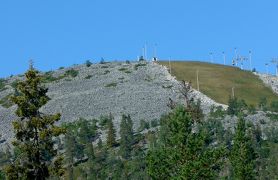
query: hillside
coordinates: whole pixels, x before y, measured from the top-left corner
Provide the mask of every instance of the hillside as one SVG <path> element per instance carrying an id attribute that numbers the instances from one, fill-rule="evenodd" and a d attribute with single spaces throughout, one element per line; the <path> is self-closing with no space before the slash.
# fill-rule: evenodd
<path id="1" fill-rule="evenodd" d="M 61 122 L 71 122 L 81 118 L 92 119 L 111 113 L 114 117 L 114 123 L 117 130 L 122 114 L 130 114 L 134 123 L 136 129 L 141 119 L 149 121 L 160 118 L 160 116 L 166 113 L 170 110 L 167 106 L 170 98 L 177 102 L 183 102 L 179 89 L 179 83 L 170 75 L 165 67 L 151 63 L 137 63 L 139 62 L 125 63 L 115 63 L 94 64 L 89 67 L 85 65 L 78 65 L 66 68 L 61 68 L 57 70 L 41 73 L 45 85 L 49 90 L 48 95 L 51 99 L 42 109 L 43 112 L 52 114 L 58 112 L 62 114 Z M 16 82 L 25 79 L 22 75 L 5 79 L 1 89 L 0 86 L 0 134 L 2 134 L 4 139 L 12 138 L 12 131 L 11 122 L 17 117 L 13 114 L 16 108 L 8 100 L 10 95 L 14 93 L 14 89 Z M 210 105 L 214 104 L 214 101 L 195 91 L 191 95 L 201 99 L 203 109 L 209 111 Z"/>
<path id="2" fill-rule="evenodd" d="M 194 88 L 197 88 L 196 78 L 197 70 L 199 71 L 199 83 L 200 91 L 216 101 L 220 103 L 227 104 L 228 99 L 232 92 L 232 87 L 234 87 L 235 94 L 238 98 L 243 99 L 249 104 L 257 105 L 258 102 L 261 97 L 266 97 L 269 102 L 274 100 L 278 101 L 278 96 L 274 94 L 270 88 L 265 86 L 262 80 L 251 72 L 242 70 L 238 68 L 216 64 L 207 63 L 201 62 L 194 62 L 176 61 L 171 63 L 171 73 L 179 80 L 191 81 Z M 168 67 L 169 65 L 168 61 L 163 61 L 159 63 Z"/>

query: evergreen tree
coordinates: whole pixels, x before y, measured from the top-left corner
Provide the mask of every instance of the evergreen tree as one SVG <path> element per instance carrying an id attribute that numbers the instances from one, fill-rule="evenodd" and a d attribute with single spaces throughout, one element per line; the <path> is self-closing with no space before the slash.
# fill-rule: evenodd
<path id="1" fill-rule="evenodd" d="M 74 160 L 76 152 L 75 151 L 76 144 L 76 140 L 72 133 L 68 131 L 65 137 L 65 161 L 68 179 L 71 180 L 73 180 L 74 175 L 73 172 Z"/>
<path id="2" fill-rule="evenodd" d="M 267 109 L 267 98 L 265 97 L 261 97 L 259 100 L 258 107 L 261 109 L 259 110 L 266 111 Z"/>
<path id="3" fill-rule="evenodd" d="M 114 127 L 112 119 L 110 119 L 108 123 L 108 129 L 107 142 L 107 146 L 111 148 L 112 147 L 116 145 L 116 142 L 115 135 L 116 137 L 115 132 L 116 134 Z"/>
<path id="4" fill-rule="evenodd" d="M 227 114 L 232 115 L 237 115 L 238 113 L 237 98 L 235 98 L 237 97 L 233 98 L 230 96 L 228 101 L 228 105 Z"/>
<path id="5" fill-rule="evenodd" d="M 30 69 L 25 74 L 26 80 L 22 82 L 19 82 L 17 87 L 19 94 L 11 98 L 11 101 L 17 105 L 16 115 L 20 118 L 13 122 L 14 131 L 16 140 L 13 143 L 14 147 L 19 150 L 19 155 L 14 161 L 5 168 L 8 179 L 45 179 L 53 175 L 60 176 L 63 174 L 63 170 L 61 166 L 62 158 L 58 154 L 57 150 L 54 147 L 54 138 L 66 132 L 64 129 L 53 124 L 60 120 L 60 114 L 50 115 L 43 114 L 38 110 L 51 99 L 46 94 L 48 90 L 41 85 L 41 79 L 36 71 L 31 64 Z"/>
<path id="6" fill-rule="evenodd" d="M 247 180 L 248 179 L 254 179 L 255 177 L 255 171 L 254 173 L 255 167 L 256 154 L 253 145 L 253 144 L 251 136 L 247 132 L 245 121 L 241 116 L 238 121 L 236 130 L 235 135 L 233 139 L 233 145 L 230 156 L 231 163 L 233 168 L 234 176 L 237 179 Z"/>
<path id="7" fill-rule="evenodd" d="M 120 126 L 120 152 L 123 158 L 128 159 L 130 156 L 132 148 L 133 140 L 133 124 L 131 119 L 129 115 L 128 116 L 124 115 L 123 114 Z"/>
<path id="8" fill-rule="evenodd" d="M 180 179 L 212 179 L 216 178 L 220 169 L 225 152 L 224 148 L 217 148 L 215 147 L 209 148 L 206 143 L 206 134 L 202 129 L 194 130 L 194 124 L 198 123 L 198 116 L 195 116 L 197 119 L 193 119 L 190 113 L 193 111 L 183 108 L 185 107 L 178 107 L 171 113 L 161 121 L 161 129 L 159 133 L 160 139 L 159 147 L 150 150 L 147 156 L 148 174 L 154 179 L 169 179 L 173 178 Z"/>

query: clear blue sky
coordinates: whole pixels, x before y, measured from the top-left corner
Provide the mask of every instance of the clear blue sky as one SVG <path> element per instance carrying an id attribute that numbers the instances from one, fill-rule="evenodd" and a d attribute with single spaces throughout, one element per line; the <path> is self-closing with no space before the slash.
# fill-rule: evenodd
<path id="1" fill-rule="evenodd" d="M 36 67 L 41 70 L 49 70 L 64 66 L 82 63 L 88 59 L 99 61 L 101 57 L 111 60 L 117 60 L 136 59 L 146 41 L 148 45 L 148 55 L 152 55 L 154 43 L 157 43 L 157 54 L 160 59 L 168 59 L 171 55 L 171 59 L 210 61 L 209 53 L 213 52 L 215 62 L 222 62 L 222 51 L 227 52 L 227 60 L 231 64 L 231 59 L 234 55 L 234 47 L 238 48 L 240 54 L 247 55 L 249 50 L 253 51 L 254 66 L 261 71 L 265 71 L 264 64 L 274 57 L 278 56 L 278 0 L 232 0 L 228 1 L 220 0 L 119 0 L 48 0 L 44 1 L 32 0 L 9 0 L 0 2 L 0 77 L 21 73 L 27 69 L 29 59 L 34 59 Z M 274 74 L 274 65 L 270 69 Z"/>

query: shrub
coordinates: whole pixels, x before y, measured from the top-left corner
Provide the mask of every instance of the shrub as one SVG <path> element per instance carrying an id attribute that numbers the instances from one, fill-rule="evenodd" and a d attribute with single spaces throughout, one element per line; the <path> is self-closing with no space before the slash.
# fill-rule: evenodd
<path id="1" fill-rule="evenodd" d="M 73 69 L 70 69 L 65 72 L 65 76 L 70 76 L 74 78 L 75 77 L 80 73 L 78 71 Z"/>
<path id="2" fill-rule="evenodd" d="M 127 71 L 128 69 L 123 67 L 117 70 L 121 71 Z"/>
<path id="3" fill-rule="evenodd" d="M 90 67 L 92 64 L 93 63 L 89 61 L 91 60 L 87 60 L 85 63 L 87 67 Z"/>
<path id="4" fill-rule="evenodd" d="M 128 60 L 126 60 L 126 64 L 130 64 L 130 61 Z"/>
<path id="5" fill-rule="evenodd" d="M 112 83 L 108 83 L 110 84 L 105 85 L 105 87 L 116 87 L 117 85 L 118 84 L 114 82 Z"/>
<path id="6" fill-rule="evenodd" d="M 105 62 L 104 58 L 101 58 L 100 63 L 101 64 L 105 64 Z"/>
<path id="7" fill-rule="evenodd" d="M 47 83 L 52 82 L 58 80 L 58 78 L 52 76 L 52 72 L 46 72 L 45 75 L 44 74 L 41 78 L 42 83 Z"/>
<path id="8" fill-rule="evenodd" d="M 143 56 L 140 56 L 139 61 L 144 61 L 145 60 Z"/>
<path id="9" fill-rule="evenodd" d="M 6 81 L 7 80 L 1 79 L 0 80 L 0 91 L 3 91 L 5 89 Z"/>
<path id="10" fill-rule="evenodd" d="M 13 95 L 11 94 L 8 95 L 4 97 L 5 98 L 0 99 L 0 105 L 1 105 L 6 108 L 8 108 L 12 106 L 13 106 L 13 104 L 10 100 L 10 97 Z"/>
<path id="11" fill-rule="evenodd" d="M 92 76 L 93 75 L 88 75 L 84 78 L 86 79 L 90 79 Z"/>
<path id="12" fill-rule="evenodd" d="M 110 118 L 113 118 L 107 115 L 105 116 L 102 115 L 99 120 L 99 125 L 105 129 L 107 128 L 108 124 L 108 123 L 112 121 L 112 119 Z"/>
<path id="13" fill-rule="evenodd" d="M 278 101 L 272 101 L 270 105 L 270 110 L 274 112 L 278 112 Z"/>
<path id="14" fill-rule="evenodd" d="M 129 70 L 125 71 L 125 73 L 129 74 L 133 72 L 130 71 Z"/>
<path id="15" fill-rule="evenodd" d="M 14 87 L 12 88 L 16 89 L 19 82 L 19 80 L 16 80 L 12 82 L 11 87 Z"/>
<path id="16" fill-rule="evenodd" d="M 270 120 L 274 121 L 278 121 L 278 114 L 267 113 L 266 116 L 270 118 Z"/>
<path id="17" fill-rule="evenodd" d="M 152 128 L 157 127 L 159 125 L 158 120 L 155 119 L 150 122 Z"/>
<path id="18" fill-rule="evenodd" d="M 109 70 L 105 70 L 104 73 L 105 76 L 107 74 L 111 72 Z"/>
<path id="19" fill-rule="evenodd" d="M 137 63 L 139 64 L 135 64 L 134 68 L 136 71 L 139 67 L 146 66 L 146 64 L 142 63 Z"/>
<path id="20" fill-rule="evenodd" d="M 145 121 L 142 119 L 140 121 L 140 125 L 138 129 L 139 133 L 140 132 L 146 129 L 149 129 L 150 127 L 149 123 Z"/>
<path id="21" fill-rule="evenodd" d="M 64 67 L 59 67 L 59 71 L 60 70 L 64 69 Z"/>

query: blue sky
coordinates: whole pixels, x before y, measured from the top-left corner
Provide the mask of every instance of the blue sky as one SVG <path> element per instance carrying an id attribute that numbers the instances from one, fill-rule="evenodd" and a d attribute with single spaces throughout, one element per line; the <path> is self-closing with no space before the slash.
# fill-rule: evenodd
<path id="1" fill-rule="evenodd" d="M 153 47 L 157 43 L 157 54 L 160 59 L 166 59 L 193 60 L 210 61 L 209 53 L 213 52 L 214 62 L 222 63 L 222 51 L 226 52 L 228 61 L 231 65 L 231 60 L 234 55 L 234 47 L 238 48 L 239 54 L 247 56 L 250 49 L 253 53 L 253 64 L 259 71 L 265 71 L 265 64 L 278 55 L 278 0 L 263 1 L 259 0 L 233 0 L 228 1 L 218 0 L 173 0 L 169 1 L 163 0 L 78 0 L 49 0 L 45 1 L 31 0 L 10 0 L 0 2 L 0 78 L 14 74 L 22 73 L 28 68 L 28 59 L 33 59 L 37 68 L 44 71 L 54 69 L 63 66 L 82 63 L 89 59 L 99 62 L 101 58 L 112 60 L 131 60 L 140 55 L 143 45 L 147 43 L 149 57 L 153 52 Z M 274 66 L 270 66 L 270 71 L 274 73 Z"/>

